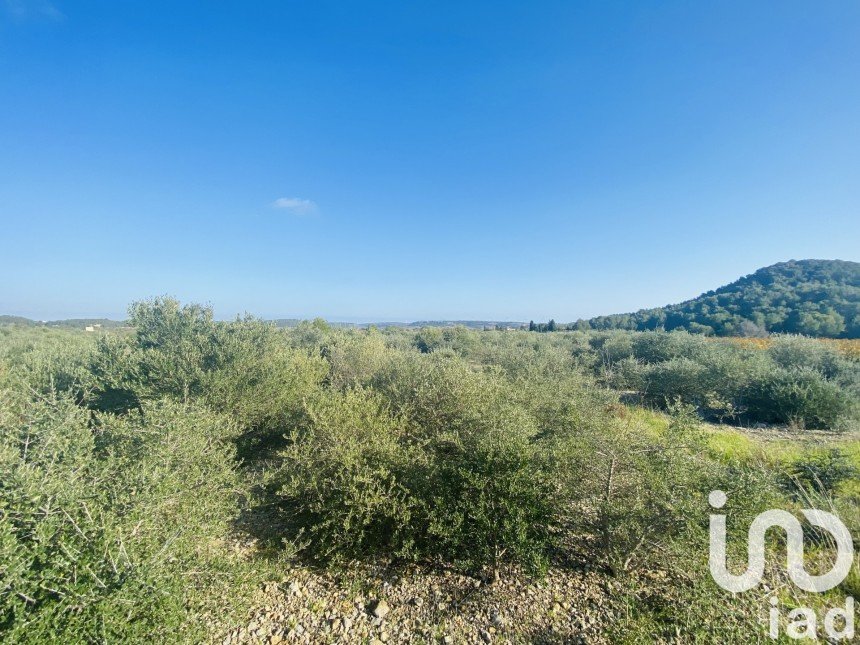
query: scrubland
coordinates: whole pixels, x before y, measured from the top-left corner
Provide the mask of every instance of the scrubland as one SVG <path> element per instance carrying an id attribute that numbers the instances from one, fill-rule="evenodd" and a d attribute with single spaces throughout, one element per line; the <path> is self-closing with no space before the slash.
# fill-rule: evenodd
<path id="1" fill-rule="evenodd" d="M 860 539 L 860 444 L 857 436 L 860 364 L 852 347 L 798 336 L 775 336 L 753 344 L 673 332 L 534 332 L 451 329 L 335 329 L 318 320 L 284 330 L 252 318 L 217 323 L 208 308 L 160 298 L 131 305 L 129 327 L 94 334 L 61 329 L 0 327 L 0 633 L 7 642 L 273 642 L 288 641 L 505 642 L 752 642 L 766 639 L 764 591 L 734 597 L 714 584 L 708 571 L 708 493 L 716 488 L 728 493 L 730 555 L 745 562 L 747 528 L 753 516 L 771 507 L 794 511 L 812 505 L 834 511 Z M 831 594 L 803 594 L 788 583 L 779 535 L 774 535 L 767 588 L 784 602 L 817 606 L 860 591 L 857 569 Z M 826 542 L 812 540 L 807 550 L 826 559 Z"/>

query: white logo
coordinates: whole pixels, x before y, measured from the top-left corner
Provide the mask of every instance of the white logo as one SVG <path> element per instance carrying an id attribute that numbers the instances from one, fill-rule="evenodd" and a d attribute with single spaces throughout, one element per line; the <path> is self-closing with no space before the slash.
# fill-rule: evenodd
<path id="1" fill-rule="evenodd" d="M 822 575 L 810 575 L 804 568 L 803 529 L 799 519 L 785 511 L 772 509 L 758 515 L 751 524 L 748 535 L 748 558 L 746 571 L 739 576 L 728 572 L 726 548 L 726 517 L 722 514 L 710 514 L 710 544 L 709 565 L 712 576 L 717 584 L 728 591 L 738 593 L 753 589 L 762 582 L 765 564 L 765 536 L 768 529 L 777 526 L 786 532 L 788 574 L 794 584 L 808 592 L 825 592 L 839 585 L 849 573 L 853 563 L 853 542 L 849 531 L 839 518 L 831 513 L 815 509 L 801 509 L 802 514 L 810 524 L 826 531 L 833 537 L 837 551 L 836 561 L 829 571 Z M 848 596 L 844 608 L 836 607 L 829 610 L 824 619 L 825 631 L 830 638 L 837 640 L 854 638 L 854 599 Z M 786 634 L 793 639 L 817 637 L 817 621 L 815 612 L 811 608 L 799 607 L 790 612 Z M 778 599 L 774 596 L 771 601 L 769 635 L 775 639 L 779 637 L 779 620 Z M 709 494 L 709 504 L 719 510 L 726 504 L 727 496 L 723 491 L 715 490 Z M 839 619 L 844 626 L 841 630 L 835 625 Z"/>
<path id="2" fill-rule="evenodd" d="M 721 514 L 710 514 L 710 551 L 709 564 L 713 579 L 723 588 L 736 594 L 756 587 L 762 580 L 765 563 L 765 534 L 770 527 L 778 526 L 785 530 L 787 537 L 787 551 L 788 573 L 792 581 L 803 590 L 813 592 L 825 592 L 840 584 L 848 574 L 853 563 L 853 544 L 851 535 L 845 525 L 833 514 L 815 509 L 801 509 L 809 524 L 826 530 L 833 536 L 837 549 L 836 561 L 828 573 L 816 577 L 805 572 L 803 553 L 803 530 L 799 520 L 784 510 L 769 510 L 758 515 L 750 526 L 748 542 L 748 564 L 746 572 L 741 575 L 733 575 L 728 571 L 726 561 L 726 516 Z M 722 508 L 728 499 L 724 491 L 712 491 L 709 496 L 709 504 L 715 508 Z"/>

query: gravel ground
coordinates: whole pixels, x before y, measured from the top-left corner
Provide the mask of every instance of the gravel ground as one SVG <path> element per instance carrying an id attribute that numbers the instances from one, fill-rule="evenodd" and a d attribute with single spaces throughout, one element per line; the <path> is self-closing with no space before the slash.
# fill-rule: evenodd
<path id="1" fill-rule="evenodd" d="M 587 570 L 554 569 L 538 580 L 509 570 L 497 582 L 487 584 L 478 579 L 451 572 L 409 567 L 396 570 L 363 565 L 352 569 L 348 577 L 297 566 L 286 570 L 282 580 L 266 583 L 260 593 L 260 600 L 246 623 L 232 626 L 215 641 L 228 645 L 250 643 L 373 643 L 606 643 L 605 626 L 614 619 L 604 577 Z"/>

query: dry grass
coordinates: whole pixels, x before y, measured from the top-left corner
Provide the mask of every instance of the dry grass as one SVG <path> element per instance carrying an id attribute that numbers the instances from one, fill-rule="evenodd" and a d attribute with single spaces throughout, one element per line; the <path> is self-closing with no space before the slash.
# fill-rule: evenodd
<path id="1" fill-rule="evenodd" d="M 828 346 L 833 348 L 842 355 L 853 360 L 860 360 L 860 339 L 838 339 L 820 338 L 815 340 Z M 712 341 L 730 343 L 744 348 L 765 350 L 771 347 L 773 340 L 769 338 L 715 337 L 711 337 Z"/>

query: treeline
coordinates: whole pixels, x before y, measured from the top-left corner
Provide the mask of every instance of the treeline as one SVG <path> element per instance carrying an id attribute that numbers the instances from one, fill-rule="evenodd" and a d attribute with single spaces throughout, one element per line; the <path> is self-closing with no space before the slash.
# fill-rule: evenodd
<path id="1" fill-rule="evenodd" d="M 642 310 L 634 313 L 601 316 L 568 324 L 542 323 L 529 325 L 534 331 L 622 329 L 640 331 L 662 329 L 669 331 L 679 329 L 706 335 L 729 336 L 763 336 L 769 333 L 796 334 L 834 338 L 860 338 L 860 263 L 843 261 L 804 260 L 786 262 L 767 267 L 728 285 L 679 304 Z"/>

